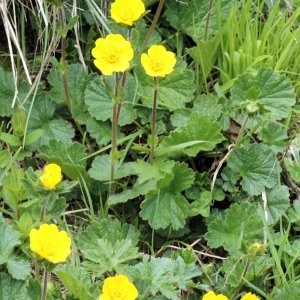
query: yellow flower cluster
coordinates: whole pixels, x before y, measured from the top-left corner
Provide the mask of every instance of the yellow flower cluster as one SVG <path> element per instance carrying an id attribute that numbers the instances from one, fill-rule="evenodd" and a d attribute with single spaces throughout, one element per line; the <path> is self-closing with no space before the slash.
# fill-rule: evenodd
<path id="1" fill-rule="evenodd" d="M 221 294 L 216 295 L 213 291 L 208 291 L 202 298 L 202 300 L 229 300 L 225 295 Z M 239 300 L 260 300 L 260 298 L 254 294 L 253 294 L 250 292 L 242 296 L 243 297 Z"/>
<path id="2" fill-rule="evenodd" d="M 40 180 L 43 186 L 47 189 L 52 189 L 56 187 L 62 180 L 62 174 L 60 166 L 56 165 L 58 164 L 51 163 L 51 164 L 46 165 L 42 174 L 40 177 Z"/>
<path id="3" fill-rule="evenodd" d="M 145 7 L 144 3 L 140 0 L 117 0 L 113 3 L 112 3 L 110 11 L 112 19 L 116 22 L 131 26 L 134 22 L 138 20 L 145 11 Z"/>
<path id="4" fill-rule="evenodd" d="M 116 275 L 116 276 L 105 278 L 102 290 L 102 294 L 100 296 L 99 300 L 135 300 L 138 296 L 138 292 L 134 284 L 130 282 L 126 275 Z"/>
<path id="5" fill-rule="evenodd" d="M 30 247 L 31 251 L 32 251 L 50 262 L 55 263 L 65 262 L 71 251 L 71 240 L 66 231 L 59 231 L 58 227 L 54 224 L 42 224 L 39 229 L 32 229 L 29 234 L 30 242 Z"/>
<path id="6" fill-rule="evenodd" d="M 111 75 L 115 72 L 125 72 L 129 67 L 134 55 L 132 47 L 129 41 L 119 34 L 110 34 L 103 38 L 96 39 L 95 46 L 92 50 L 92 56 L 95 58 L 94 63 L 97 68 L 101 71 L 103 75 Z M 162 45 L 153 45 L 148 50 L 147 54 L 143 53 L 141 57 L 141 63 L 147 75 L 154 77 L 164 77 L 172 72 L 173 72 L 176 61 L 175 54 L 169 51 Z M 115 0 L 112 4 L 110 9 L 111 15 L 114 21 L 127 25 L 131 25 L 142 16 L 145 11 L 145 6 L 142 0 Z"/>

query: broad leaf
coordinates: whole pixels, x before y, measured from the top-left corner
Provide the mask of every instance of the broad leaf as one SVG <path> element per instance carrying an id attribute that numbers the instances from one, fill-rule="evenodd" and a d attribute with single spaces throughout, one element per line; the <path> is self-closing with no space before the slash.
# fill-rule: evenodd
<path id="1" fill-rule="evenodd" d="M 40 157 L 50 162 L 58 164 L 62 169 L 65 174 L 70 178 L 74 180 L 78 180 L 82 175 L 85 179 L 87 176 L 85 169 L 86 159 L 86 155 L 84 149 L 81 144 L 77 143 L 72 143 L 74 144 L 69 145 L 55 141 L 51 141 L 48 146 L 44 146 L 39 149 L 40 153 Z"/>
<path id="2" fill-rule="evenodd" d="M 85 101 L 89 112 L 91 116 L 100 121 L 105 121 L 111 119 L 113 111 L 114 85 L 115 84 L 112 80 L 112 78 L 107 78 L 106 80 L 102 80 L 99 76 L 91 80 L 87 86 L 85 93 Z M 125 88 L 120 87 L 119 95 L 121 94 L 120 99 L 122 103 L 120 114 L 119 123 L 121 126 L 132 123 L 136 117 L 136 113 L 133 107 L 135 99 L 136 83 L 131 75 L 127 74 L 126 83 Z"/>
<path id="3" fill-rule="evenodd" d="M 223 247 L 231 255 L 239 255 L 243 248 L 255 242 L 262 240 L 263 232 L 263 224 L 256 206 L 248 204 L 235 204 L 225 211 L 224 217 L 219 216 L 208 223 L 208 229 L 205 238 L 211 248 Z"/>
<path id="4" fill-rule="evenodd" d="M 158 258 L 145 256 L 142 261 L 134 266 L 125 268 L 128 274 L 135 279 L 134 282 L 141 294 L 150 297 L 146 299 L 160 299 L 160 296 L 163 296 L 162 299 L 172 299 L 176 300 L 180 298 L 181 291 L 187 291 L 190 280 L 201 275 L 200 270 L 196 267 L 194 263 L 190 264 L 186 264 L 180 255 L 176 260 L 164 257 Z"/>
<path id="5" fill-rule="evenodd" d="M 185 154 L 193 157 L 197 155 L 200 151 L 211 151 L 217 144 L 223 140 L 220 126 L 216 123 L 215 118 L 197 113 L 192 113 L 188 122 L 186 126 L 178 128 L 172 132 L 171 132 L 169 136 L 165 138 L 157 149 L 155 153 L 159 156 L 164 155 L 174 155 Z"/>
<path id="6" fill-rule="evenodd" d="M 259 133 L 259 136 L 263 143 L 269 146 L 275 153 L 282 152 L 286 149 L 287 145 L 287 141 L 288 137 L 287 132 L 287 128 L 281 124 L 276 122 L 277 123 L 273 122 L 274 123 L 269 123 L 265 124 Z"/>
<path id="7" fill-rule="evenodd" d="M 77 244 L 79 249 L 82 253 L 86 261 L 86 267 L 91 270 L 95 271 L 99 275 L 104 273 L 113 271 L 121 273 L 125 265 L 141 256 L 136 246 L 138 239 L 138 232 L 130 225 L 121 226 L 117 220 L 104 219 L 99 222 L 95 222 L 84 232 L 79 235 Z"/>
<path id="8" fill-rule="evenodd" d="M 279 285 L 275 287 L 273 293 L 272 300 L 292 299 L 299 299 L 300 297 L 300 283 L 299 281 L 293 282 L 295 281 L 292 281 L 285 285 Z"/>
<path id="9" fill-rule="evenodd" d="M 10 275 L 15 279 L 20 280 L 24 280 L 30 275 L 31 271 L 31 267 L 28 261 L 18 258 L 19 257 L 10 256 L 7 261 L 7 268 Z"/>
<path id="10" fill-rule="evenodd" d="M 24 188 L 22 182 L 23 177 L 24 179 L 24 172 L 22 168 L 19 168 L 14 165 L 13 165 L 10 171 L 5 178 L 3 182 L 3 196 L 5 203 L 9 205 L 11 209 L 12 209 L 16 212 L 17 211 L 19 202 L 28 198 L 28 194 Z"/>
<path id="11" fill-rule="evenodd" d="M 139 160 L 132 164 L 132 170 L 131 175 L 137 175 L 138 178 L 132 189 L 125 190 L 121 193 L 110 196 L 108 200 L 108 205 L 114 205 L 118 203 L 123 203 L 129 200 L 129 199 L 133 199 L 140 195 L 144 195 L 153 190 L 156 190 L 159 180 L 163 185 L 163 182 L 169 182 L 173 177 L 172 170 L 176 162 L 169 160 L 164 161 L 160 160 L 154 160 L 153 164 L 147 163 L 143 161 Z"/>
<path id="12" fill-rule="evenodd" d="M 26 291 L 26 287 L 25 289 L 26 282 L 22 280 L 18 280 L 14 279 L 10 276 L 4 273 L 0 273 L 0 299 L 3 300 L 28 300 L 28 297 Z"/>
<path id="13" fill-rule="evenodd" d="M 173 111 L 177 109 L 184 108 L 186 103 L 190 102 L 193 98 L 195 88 L 194 77 L 194 73 L 186 68 L 186 64 L 181 61 L 178 61 L 174 71 L 169 75 L 165 78 L 159 79 L 158 88 L 158 103 L 159 107 Z M 142 97 L 143 103 L 149 107 L 152 107 L 154 90 L 153 84 L 153 80 L 149 79 L 147 75 L 141 70 L 137 69 L 137 73 L 140 81 L 139 89 L 139 93 Z"/>
<path id="14" fill-rule="evenodd" d="M 241 178 L 241 183 L 243 190 L 247 192 L 250 195 L 257 195 L 261 194 L 265 187 L 270 189 L 274 187 L 278 184 L 278 179 L 280 168 L 277 159 L 275 155 L 268 147 L 263 144 L 251 144 L 249 147 L 243 146 L 234 150 L 228 160 L 227 166 L 232 172 L 237 179 Z"/>
<path id="15" fill-rule="evenodd" d="M 1 215 L 0 216 L 0 265 L 6 263 L 8 260 L 13 251 L 14 247 L 20 244 L 20 233 L 14 229 L 12 225 L 11 225 L 6 222 L 5 221 Z"/>
<path id="16" fill-rule="evenodd" d="M 270 69 L 259 69 L 256 76 L 249 74 L 242 75 L 235 81 L 231 91 L 231 98 L 234 105 L 240 105 L 244 102 L 252 103 L 257 106 L 259 115 L 267 115 L 270 120 L 280 120 L 287 117 L 291 111 L 292 106 L 296 103 L 294 89 L 292 83 L 284 76 Z M 255 123 L 258 121 L 254 117 L 249 119 L 250 123 L 251 121 Z"/>
<path id="17" fill-rule="evenodd" d="M 64 286 L 69 292 L 71 294 L 80 300 L 93 300 L 94 298 L 91 294 L 88 288 L 91 284 L 87 271 L 82 267 L 77 266 L 77 267 L 68 266 L 64 266 L 64 267 L 57 268 L 55 269 L 55 273 L 63 284 Z"/>
<path id="18" fill-rule="evenodd" d="M 12 103 L 14 97 L 15 91 L 14 81 L 12 73 L 8 72 L 7 72 L 2 68 L 0 66 L 0 116 L 2 117 L 6 117 L 11 116 L 13 112 Z"/>
<path id="19" fill-rule="evenodd" d="M 80 124 L 84 124 L 88 117 L 87 108 L 84 101 L 84 92 L 89 78 L 86 72 L 81 64 L 72 64 L 67 66 L 65 72 L 67 79 L 67 85 L 70 98 L 72 115 L 76 121 Z M 52 87 L 49 94 L 52 101 L 56 102 L 58 104 L 66 104 L 66 96 L 61 71 L 53 67 L 48 77 L 49 82 Z"/>
<path id="20" fill-rule="evenodd" d="M 112 129 L 110 124 L 108 122 L 98 121 L 95 119 L 91 117 L 90 116 L 87 120 L 86 125 L 87 130 L 89 133 L 91 137 L 95 139 L 98 145 L 104 145 L 108 144 L 111 140 L 112 133 L 111 132 Z"/>
<path id="21" fill-rule="evenodd" d="M 203 40 L 207 40 L 207 38 L 213 35 L 217 35 L 217 30 L 221 27 L 220 20 L 222 24 L 228 17 L 229 12 L 232 5 L 232 0 L 224 0 L 218 1 L 218 6 L 217 4 L 210 7 L 210 2 L 205 0 L 198 0 L 196 1 L 192 0 L 178 1 L 168 0 L 166 3 L 166 15 L 170 25 L 174 27 L 177 31 L 182 32 L 190 36 L 196 42 Z M 221 15 L 217 14 L 221 13 Z"/>
<path id="22" fill-rule="evenodd" d="M 280 185 L 275 187 L 271 190 L 267 192 L 267 224 L 270 225 L 275 225 L 281 216 L 286 213 L 286 212 L 289 207 L 290 202 L 289 197 L 290 199 L 289 191 L 287 186 Z"/>
<path id="23" fill-rule="evenodd" d="M 89 170 L 89 174 L 93 179 L 103 181 L 109 181 L 110 179 L 111 160 L 111 156 L 107 154 L 99 156 L 98 156 L 93 160 L 91 168 Z M 133 175 L 133 167 L 134 163 L 125 163 L 121 164 L 118 160 L 115 164 L 115 168 L 114 179 L 117 179 L 128 176 Z"/>
<path id="24" fill-rule="evenodd" d="M 206 79 L 214 67 L 217 56 L 217 52 L 219 45 L 219 41 L 215 38 L 211 38 L 213 39 L 202 41 L 197 42 L 197 46 L 187 49 L 188 54 L 200 65 L 204 80 Z"/>
<path id="25" fill-rule="evenodd" d="M 110 95 L 104 83 L 99 76 L 97 76 L 89 82 L 85 91 L 85 101 L 89 111 L 90 115 L 96 119 L 96 120 L 105 121 L 111 118 L 113 105 L 112 104 L 112 95 Z"/>
<path id="26" fill-rule="evenodd" d="M 36 97 L 34 106 L 33 106 L 29 120 L 28 129 L 32 131 L 33 130 L 39 129 L 43 130 L 43 134 L 38 141 L 29 146 L 34 149 L 42 145 L 48 145 L 50 140 L 54 140 L 62 142 L 65 144 L 72 144 L 72 139 L 75 135 L 75 131 L 71 124 L 65 120 L 61 118 L 54 118 L 55 114 L 56 107 L 55 103 L 50 100 L 48 94 L 43 93 Z"/>
<path id="27" fill-rule="evenodd" d="M 186 220 L 188 216 L 188 206 L 189 204 L 185 197 L 179 193 L 172 193 L 167 191 L 161 190 L 163 191 L 158 190 L 158 191 L 149 192 L 146 196 L 145 200 L 142 202 L 140 215 L 143 219 L 148 221 L 152 228 L 157 229 L 162 228 L 162 229 L 166 228 L 170 226 L 175 230 L 182 228 L 185 224 Z"/>

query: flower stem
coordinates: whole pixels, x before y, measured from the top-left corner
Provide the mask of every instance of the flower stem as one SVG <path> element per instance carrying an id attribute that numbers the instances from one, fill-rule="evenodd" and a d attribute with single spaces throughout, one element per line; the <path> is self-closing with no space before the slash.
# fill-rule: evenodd
<path id="1" fill-rule="evenodd" d="M 158 21 L 164 5 L 165 0 L 159 0 L 159 3 L 155 14 L 152 22 L 146 36 L 144 41 L 143 42 L 141 49 L 143 49 L 147 44 L 152 34 L 153 33 Z"/>
<path id="2" fill-rule="evenodd" d="M 157 104 L 158 88 L 157 83 L 157 79 L 158 78 L 154 77 L 154 87 L 153 104 L 152 111 L 151 130 L 151 139 L 150 158 L 150 163 L 152 163 L 154 158 L 154 152 L 156 144 L 156 116 Z"/>
<path id="3" fill-rule="evenodd" d="M 47 292 L 48 280 L 48 274 L 47 267 L 45 267 L 44 270 L 43 281 L 42 292 L 42 296 L 41 300 L 46 300 L 47 296 Z"/>
<path id="4" fill-rule="evenodd" d="M 117 159 L 117 136 L 118 122 L 121 105 L 118 100 L 119 79 L 119 75 L 120 74 L 116 73 L 115 83 L 115 87 L 113 103 L 112 127 L 112 131 L 111 150 L 111 160 L 110 177 L 109 190 L 109 194 L 112 195 L 115 193 L 115 185 L 114 181 L 115 171 L 115 166 Z"/>

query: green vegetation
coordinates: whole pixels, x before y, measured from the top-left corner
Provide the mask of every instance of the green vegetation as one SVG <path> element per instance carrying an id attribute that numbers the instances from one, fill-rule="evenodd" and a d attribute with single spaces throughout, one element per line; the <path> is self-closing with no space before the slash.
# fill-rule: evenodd
<path id="1" fill-rule="evenodd" d="M 120 274 L 132 296 L 138 291 L 138 299 L 201 299 L 209 290 L 233 300 L 256 300 L 243 295 L 250 292 L 265 300 L 296 299 L 300 298 L 300 203 L 300 134 L 299 130 L 300 62 L 300 1 L 283 0 L 144 0 L 146 11 L 139 7 L 140 16 L 130 24 L 117 23 L 110 11 L 113 1 L 79 0 L 15 1 L 1 1 L 0 77 L 0 299 L 49 300 L 59 299 L 78 300 L 98 299 L 101 293 L 110 299 L 103 290 L 105 280 Z M 62 253 L 49 253 L 51 246 L 43 247 L 42 239 L 37 239 L 38 251 L 34 251 L 30 234 L 43 224 L 56 224 L 71 240 L 71 252 L 67 259 L 53 264 L 53 257 Z M 117 33 L 127 39 L 125 61 L 114 63 L 125 51 L 115 46 L 105 49 L 105 68 L 93 61 L 103 55 L 104 39 Z M 154 45 L 161 45 L 158 56 L 148 51 Z M 53 163 L 55 172 L 44 168 Z M 119 284 L 106 285 L 113 291 Z M 103 39 L 101 46 L 94 44 L 99 38 Z M 62 178 L 55 165 L 61 168 Z"/>

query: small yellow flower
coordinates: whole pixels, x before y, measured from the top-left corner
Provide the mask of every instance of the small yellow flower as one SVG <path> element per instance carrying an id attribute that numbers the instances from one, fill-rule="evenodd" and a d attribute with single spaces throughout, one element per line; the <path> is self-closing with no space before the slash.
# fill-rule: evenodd
<path id="1" fill-rule="evenodd" d="M 209 292 L 205 294 L 202 298 L 202 300 L 228 300 L 228 299 L 225 295 L 221 294 L 216 295 L 213 291 L 209 291 Z"/>
<path id="2" fill-rule="evenodd" d="M 53 263 L 65 262 L 71 251 L 71 240 L 66 231 L 59 231 L 57 226 L 54 224 L 42 224 L 39 229 L 31 229 L 29 234 L 30 242 L 30 250 L 37 254 L 43 258 Z"/>
<path id="3" fill-rule="evenodd" d="M 172 51 L 167 51 L 165 47 L 161 45 L 154 45 L 149 48 L 148 53 L 148 54 L 143 53 L 141 57 L 141 63 L 146 72 L 147 75 L 154 77 L 164 77 L 172 72 L 173 72 L 176 61 L 175 55 Z"/>
<path id="4" fill-rule="evenodd" d="M 56 187 L 62 180 L 62 175 L 60 166 L 59 166 L 56 164 L 52 163 L 45 166 L 43 173 L 40 177 L 40 180 L 43 186 L 48 189 L 52 189 Z"/>
<path id="5" fill-rule="evenodd" d="M 123 72 L 129 68 L 129 63 L 133 58 L 133 50 L 131 45 L 129 41 L 125 40 L 123 36 L 119 34 L 110 34 L 103 38 L 96 39 L 95 46 L 92 50 L 92 56 L 95 58 L 94 63 L 97 68 L 105 75 L 110 75 L 114 72 Z"/>
<path id="6" fill-rule="evenodd" d="M 138 20 L 145 11 L 145 6 L 142 0 L 114 0 L 116 1 L 112 3 L 110 11 L 112 19 L 116 22 L 131 26 L 136 20 Z"/>
<path id="7" fill-rule="evenodd" d="M 102 289 L 102 293 L 100 296 L 99 300 L 135 300 L 138 296 L 138 292 L 134 284 L 130 282 L 126 275 L 117 275 L 113 277 L 109 277 L 104 280 L 103 288 Z"/>
<path id="8" fill-rule="evenodd" d="M 243 300 L 260 300 L 260 298 L 254 294 L 253 295 L 250 291 L 249 293 L 247 293 L 240 299 Z"/>

